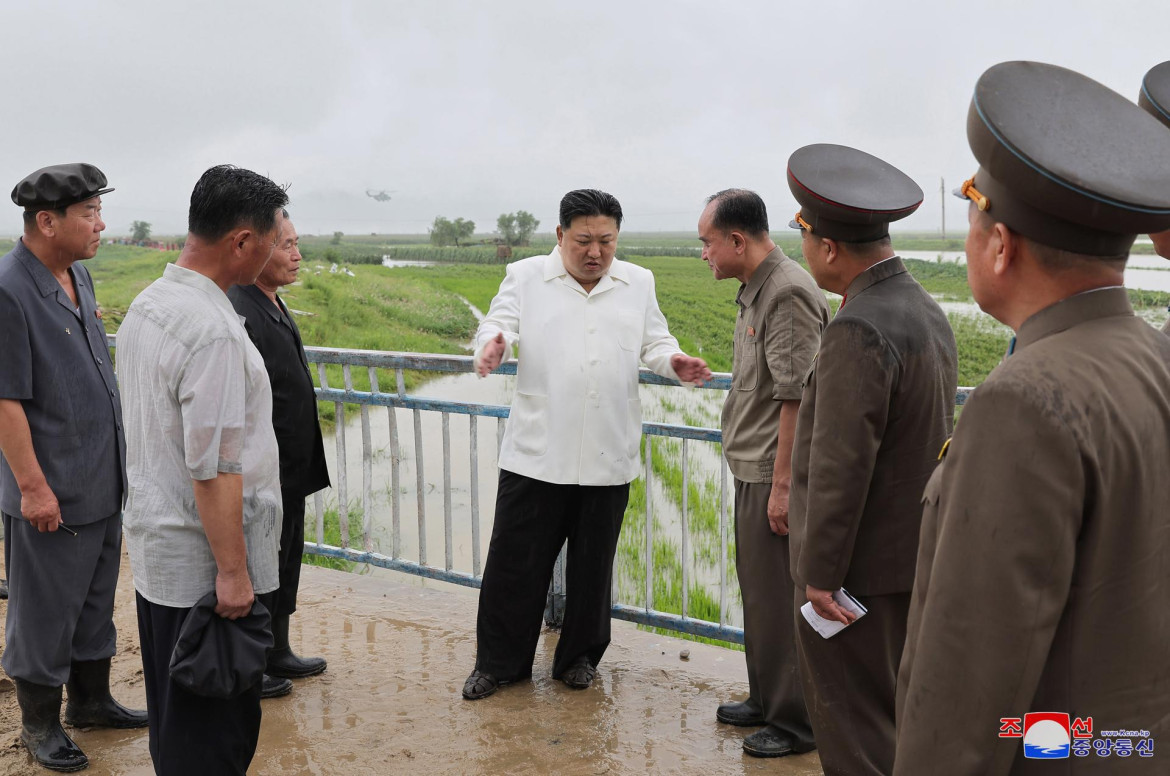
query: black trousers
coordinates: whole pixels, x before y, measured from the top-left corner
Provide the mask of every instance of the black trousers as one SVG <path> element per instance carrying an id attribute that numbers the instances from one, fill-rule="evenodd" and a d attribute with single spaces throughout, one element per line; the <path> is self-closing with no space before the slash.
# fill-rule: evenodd
<path id="1" fill-rule="evenodd" d="M 279 588 L 274 594 L 272 613 L 273 618 L 280 616 L 288 617 L 295 612 L 301 572 L 301 565 L 304 547 L 305 497 L 288 495 L 282 492 L 283 514 L 283 522 L 279 548 Z"/>
<path id="2" fill-rule="evenodd" d="M 614 555 L 629 494 L 629 485 L 591 486 L 553 484 L 501 470 L 493 529 L 479 599 L 476 667 L 505 681 L 524 678 L 531 674 L 553 567 L 562 545 L 568 539 L 565 619 L 554 657 L 552 676 L 557 679 L 583 654 L 596 667 L 610 642 L 612 577 Z"/>
<path id="3" fill-rule="evenodd" d="M 136 593 L 137 609 L 149 723 L 149 749 L 157 776 L 245 775 L 254 755 L 261 725 L 260 683 L 236 698 L 220 699 L 194 695 L 170 680 L 169 663 L 184 620 L 190 609 L 163 606 L 152 603 Z M 272 604 L 270 593 L 258 597 L 267 607 Z"/>

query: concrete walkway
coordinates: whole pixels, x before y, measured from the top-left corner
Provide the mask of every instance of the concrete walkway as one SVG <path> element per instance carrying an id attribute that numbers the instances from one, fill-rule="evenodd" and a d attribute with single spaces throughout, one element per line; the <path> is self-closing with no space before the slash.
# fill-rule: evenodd
<path id="1" fill-rule="evenodd" d="M 291 696 L 264 702 L 263 729 L 251 774 L 539 774 L 766 774 L 810 776 L 822 774 L 815 753 L 766 761 L 743 756 L 740 744 L 744 731 L 715 723 L 714 710 L 719 701 L 746 696 L 746 674 L 742 653 L 643 632 L 628 623 L 615 622 L 613 641 L 593 688 L 576 692 L 548 678 L 556 633 L 543 635 L 532 681 L 504 688 L 493 697 L 473 703 L 461 699 L 460 689 L 474 662 L 477 591 L 385 573 L 357 575 L 306 566 L 302 579 L 301 608 L 292 620 L 292 641 L 300 654 L 327 656 L 330 669 L 320 677 L 298 681 Z M 141 776 L 152 774 L 145 731 L 70 731 L 92 760 L 87 774 Z M 132 586 L 125 560 L 117 611 L 120 653 L 114 662 L 115 693 L 124 703 L 144 704 Z M 49 773 L 36 767 L 17 741 L 19 715 L 10 681 L 0 687 L 0 765 L 0 774 Z"/>

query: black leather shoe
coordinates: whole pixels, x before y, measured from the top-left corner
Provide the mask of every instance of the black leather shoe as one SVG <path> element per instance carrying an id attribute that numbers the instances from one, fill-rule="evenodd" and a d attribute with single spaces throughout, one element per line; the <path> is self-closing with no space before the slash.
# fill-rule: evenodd
<path id="1" fill-rule="evenodd" d="M 274 645 L 267 655 L 266 673 L 272 677 L 301 678 L 317 675 L 324 672 L 327 666 L 326 660 L 318 657 L 302 658 L 293 653 L 289 641 L 289 615 L 279 615 L 272 618 Z"/>
<path id="2" fill-rule="evenodd" d="M 760 726 L 766 723 L 761 709 L 749 699 L 744 701 L 719 704 L 716 713 L 717 722 L 738 726 Z"/>
<path id="3" fill-rule="evenodd" d="M 265 673 L 262 680 L 261 695 L 261 699 L 268 699 L 282 697 L 292 693 L 293 685 L 290 679 L 273 677 Z"/>
<path id="4" fill-rule="evenodd" d="M 48 769 L 60 772 L 72 772 L 82 770 L 88 766 L 88 758 L 65 732 L 60 723 L 60 708 L 63 688 L 33 684 L 20 679 L 14 679 L 22 720 L 20 740 L 38 764 Z"/>
<path id="5" fill-rule="evenodd" d="M 462 696 L 468 700 L 478 700 L 494 694 L 504 682 L 497 680 L 494 675 L 475 669 L 465 681 L 462 691 Z"/>
<path id="6" fill-rule="evenodd" d="M 0 599 L 9 599 L 9 590 L 7 580 L 4 579 L 0 579 Z"/>
<path id="7" fill-rule="evenodd" d="M 584 657 L 582 657 L 563 672 L 560 678 L 561 681 L 569 687 L 575 689 L 585 689 L 590 687 L 596 676 L 596 668 Z"/>
<path id="8" fill-rule="evenodd" d="M 72 662 L 67 688 L 68 698 L 65 711 L 65 722 L 73 727 L 86 728 L 96 727 L 101 728 L 130 729 L 146 727 L 148 723 L 148 713 L 143 710 L 132 710 L 119 703 L 111 696 L 109 682 L 111 659 Z"/>
<path id="9" fill-rule="evenodd" d="M 768 726 L 745 737 L 742 745 L 744 752 L 752 756 L 764 758 L 785 756 L 794 753 L 793 744 L 789 737 L 773 726 Z"/>

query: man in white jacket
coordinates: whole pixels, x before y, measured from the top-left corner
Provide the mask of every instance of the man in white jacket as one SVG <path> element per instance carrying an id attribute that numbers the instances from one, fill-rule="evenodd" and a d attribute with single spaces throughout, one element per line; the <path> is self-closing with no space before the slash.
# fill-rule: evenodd
<path id="1" fill-rule="evenodd" d="M 589 688 L 610 639 L 610 601 L 613 560 L 631 482 L 638 475 L 641 417 L 638 390 L 639 361 L 660 375 L 699 384 L 712 376 L 704 360 L 682 354 L 657 304 L 653 275 L 647 269 L 614 259 L 622 217 L 621 205 L 611 194 L 591 189 L 571 191 L 561 200 L 556 248 L 549 254 L 513 262 L 476 335 L 476 370 L 484 377 L 520 347 L 516 389 L 499 456 L 500 476 L 494 524 L 480 595 L 476 666 L 464 685 L 463 696 L 471 701 L 492 695 L 500 685 L 530 677 L 552 568 L 562 545 L 568 539 L 567 594 L 564 622 L 555 655 L 552 676 L 577 689 Z"/>

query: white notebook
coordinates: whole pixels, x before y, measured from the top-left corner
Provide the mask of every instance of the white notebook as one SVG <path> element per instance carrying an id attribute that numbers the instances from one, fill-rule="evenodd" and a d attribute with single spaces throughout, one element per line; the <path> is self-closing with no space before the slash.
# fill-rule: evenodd
<path id="1" fill-rule="evenodd" d="M 823 618 L 815 612 L 811 602 L 806 602 L 801 608 L 801 613 L 814 630 L 824 638 L 829 638 L 835 635 L 848 626 L 838 621 Z M 833 593 L 833 597 L 839 606 L 856 615 L 858 620 L 867 613 L 866 607 L 844 589 L 842 588 Z"/>

